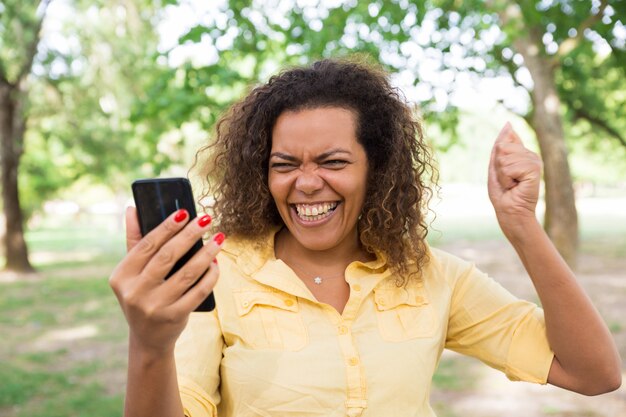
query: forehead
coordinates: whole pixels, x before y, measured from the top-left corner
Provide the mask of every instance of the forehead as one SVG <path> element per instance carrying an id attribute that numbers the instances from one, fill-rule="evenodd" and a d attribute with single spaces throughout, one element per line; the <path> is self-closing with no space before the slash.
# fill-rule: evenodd
<path id="1" fill-rule="evenodd" d="M 351 110 L 339 107 L 322 107 L 317 108 L 283 112 L 277 119 L 272 132 L 272 150 L 295 152 L 307 150 L 312 152 L 317 150 L 321 151 L 331 146 L 351 149 L 360 146 L 357 141 L 356 134 L 356 114 Z"/>

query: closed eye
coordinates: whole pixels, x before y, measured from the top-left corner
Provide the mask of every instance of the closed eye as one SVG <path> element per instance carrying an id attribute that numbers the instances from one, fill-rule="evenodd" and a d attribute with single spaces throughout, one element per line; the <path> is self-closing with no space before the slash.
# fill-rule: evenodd
<path id="1" fill-rule="evenodd" d="M 345 167 L 349 162 L 345 160 L 333 159 L 331 160 L 327 160 L 323 162 L 322 161 L 322 166 L 327 167 L 333 169 L 337 169 Z"/>
<path id="2" fill-rule="evenodd" d="M 293 163 L 287 162 L 274 162 L 270 164 L 270 168 L 276 170 L 280 172 L 283 172 L 291 170 L 295 168 L 297 166 Z"/>

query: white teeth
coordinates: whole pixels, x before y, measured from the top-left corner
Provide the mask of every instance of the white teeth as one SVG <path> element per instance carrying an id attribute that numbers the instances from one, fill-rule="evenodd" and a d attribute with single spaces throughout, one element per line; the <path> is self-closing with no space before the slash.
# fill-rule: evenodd
<path id="1" fill-rule="evenodd" d="M 298 215 L 301 219 L 310 221 L 319 220 L 328 216 L 330 213 L 338 204 L 336 201 L 332 203 L 324 203 L 311 205 L 299 204 L 296 205 L 296 211 Z"/>

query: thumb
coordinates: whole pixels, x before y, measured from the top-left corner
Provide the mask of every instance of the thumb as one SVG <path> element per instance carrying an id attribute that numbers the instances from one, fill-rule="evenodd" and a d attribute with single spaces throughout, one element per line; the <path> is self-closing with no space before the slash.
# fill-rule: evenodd
<path id="1" fill-rule="evenodd" d="M 505 124 L 499 133 L 495 141 L 495 145 L 502 143 L 512 143 L 523 144 L 521 139 L 514 130 L 510 122 L 506 122 Z"/>
<path id="2" fill-rule="evenodd" d="M 126 230 L 126 241 L 127 251 L 129 251 L 140 241 L 142 237 L 139 224 L 137 215 L 137 211 L 135 207 L 130 206 L 126 208 L 125 216 Z"/>
<path id="3" fill-rule="evenodd" d="M 508 138 L 512 131 L 512 127 L 510 122 L 506 122 L 502 129 L 500 130 L 491 150 L 489 165 L 489 179 L 495 180 L 495 164 L 497 149 L 499 144 L 505 143 L 509 142 Z"/>
<path id="4" fill-rule="evenodd" d="M 497 155 L 498 150 L 498 146 L 501 144 L 510 142 L 509 137 L 512 131 L 512 127 L 510 122 L 506 122 L 498 134 L 493 144 L 491 151 L 489 164 L 488 177 L 491 181 L 496 180 L 496 173 L 495 162 Z"/>

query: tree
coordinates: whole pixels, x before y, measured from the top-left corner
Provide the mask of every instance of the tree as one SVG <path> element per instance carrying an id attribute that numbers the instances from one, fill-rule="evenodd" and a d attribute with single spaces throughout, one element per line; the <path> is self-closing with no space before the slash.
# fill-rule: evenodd
<path id="1" fill-rule="evenodd" d="M 29 2 L 15 1 L 0 2 L 0 32 L 1 36 L 0 73 L 0 139 L 1 145 L 0 160 L 2 179 L 2 187 L 3 207 L 6 225 L 4 240 L 7 269 L 27 272 L 33 269 L 28 259 L 28 253 L 23 233 L 23 218 L 20 206 L 18 183 L 18 168 L 24 148 L 24 135 L 26 130 L 28 114 L 28 94 L 29 84 L 28 79 L 40 39 L 40 33 L 44 17 L 50 0 L 43 0 L 34 5 Z"/>
<path id="2" fill-rule="evenodd" d="M 130 118 L 137 99 L 147 94 L 143 86 L 166 70 L 156 63 L 158 38 L 155 28 L 163 5 L 141 0 L 90 1 L 76 0 L 65 2 L 42 1 L 38 7 L 26 1 L 0 1 L 0 94 L 0 119 L 2 131 L 2 175 L 3 204 L 7 226 L 5 239 L 6 269 L 19 272 L 32 271 L 24 238 L 23 223 L 43 202 L 79 179 L 108 184 L 113 190 L 128 189 L 131 178 L 152 174 L 176 161 L 176 156 L 156 151 L 163 134 L 149 135 L 144 132 L 154 132 L 148 122 L 135 122 Z M 57 12 L 53 29 L 44 24 L 45 10 L 49 12 L 48 23 L 54 6 L 65 8 Z"/>
<path id="3" fill-rule="evenodd" d="M 59 28 L 42 41 L 39 57 L 33 69 L 38 82 L 34 87 L 38 99 L 33 101 L 32 116 L 37 122 L 29 132 L 29 138 L 41 145 L 46 155 L 56 159 L 55 164 L 62 177 L 61 181 L 48 181 L 39 184 L 45 199 L 79 179 L 108 184 L 112 190 L 129 189 L 129 179 L 141 174 L 146 175 L 168 166 L 171 162 L 167 155 L 155 156 L 160 135 L 149 136 L 143 134 L 147 127 L 130 119 L 137 99 L 146 95 L 145 85 L 160 74 L 159 66 L 156 62 L 158 38 L 155 27 L 162 6 L 152 6 L 152 2 L 138 0 L 88 1 L 74 0 L 56 24 Z M 29 169 L 35 169 L 43 155 L 31 148 L 24 157 Z M 34 180 L 42 177 L 35 172 L 25 171 L 26 180 L 35 187 Z M 37 200 L 35 208 L 43 201 Z"/>
<path id="4" fill-rule="evenodd" d="M 531 110 L 523 116 L 534 129 L 538 139 L 544 164 L 545 196 L 546 201 L 545 228 L 557 247 L 568 262 L 574 264 L 578 241 L 578 225 L 573 184 L 568 163 L 566 142 L 564 132 L 564 117 L 571 125 L 582 119 L 599 126 L 626 146 L 626 141 L 618 134 L 612 133 L 613 114 L 602 113 L 601 98 L 615 92 L 605 88 L 587 92 L 587 97 L 566 87 L 573 82 L 584 85 L 594 80 L 589 69 L 601 77 L 616 71 L 624 74 L 626 59 L 622 35 L 621 42 L 614 30 L 626 16 L 622 7 L 612 8 L 609 1 L 604 0 L 591 5 L 579 2 L 554 2 L 550 4 L 536 4 L 530 1 L 518 4 L 506 2 L 498 6 L 497 14 L 509 41 L 506 45 L 523 57 L 523 64 L 531 76 L 533 83 L 528 89 L 532 104 Z M 515 77 L 522 65 L 511 66 L 503 55 L 502 44 L 493 50 L 500 63 L 511 70 L 511 75 Z M 597 49 L 600 38 L 608 56 L 603 57 Z M 622 17 L 613 15 L 621 11 Z M 626 101 L 622 99 L 619 105 L 623 105 Z M 586 102 L 584 106 L 575 102 Z"/>
<path id="5" fill-rule="evenodd" d="M 180 42 L 198 41 L 208 37 L 221 56 L 216 66 L 226 67 L 235 65 L 250 56 L 248 75 L 252 81 L 265 76 L 267 68 L 275 69 L 278 64 L 299 63 L 322 57 L 364 51 L 396 71 L 413 73 L 415 83 L 430 90 L 430 99 L 420 103 L 423 112 L 433 114 L 435 120 L 445 128 L 454 127 L 457 114 L 449 99 L 444 110 L 434 97 L 454 93 L 459 74 L 469 72 L 482 77 L 508 77 L 516 87 L 528 96 L 528 106 L 513 110 L 524 118 L 536 133 L 544 165 L 546 211 L 544 226 L 560 252 L 570 264 L 575 264 L 578 241 L 578 224 L 573 183 L 570 171 L 565 131 L 579 131 L 578 136 L 594 127 L 596 139 L 626 142 L 620 128 L 626 115 L 623 78 L 626 65 L 624 48 L 626 11 L 617 0 L 582 2 L 549 0 L 543 1 L 476 0 L 382 1 L 306 4 L 302 2 L 246 2 L 231 0 L 219 17 L 192 27 Z M 435 68 L 438 76 L 423 70 L 426 65 Z M 196 68 L 192 71 L 202 72 L 204 68 Z"/>

